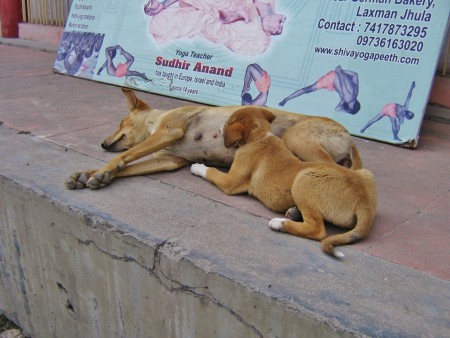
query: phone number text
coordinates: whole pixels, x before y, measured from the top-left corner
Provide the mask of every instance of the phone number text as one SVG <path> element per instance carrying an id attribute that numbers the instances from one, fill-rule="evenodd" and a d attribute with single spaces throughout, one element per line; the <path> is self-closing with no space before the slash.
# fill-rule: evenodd
<path id="1" fill-rule="evenodd" d="M 396 36 L 400 36 L 418 38 L 424 38 L 427 36 L 428 26 L 420 26 L 399 24 L 387 23 L 381 23 L 365 22 L 364 33 L 370 33 L 383 35 Z"/>
<path id="2" fill-rule="evenodd" d="M 363 46 L 367 46 L 385 48 L 390 48 L 399 50 L 412 51 L 419 52 L 423 50 L 424 45 L 422 41 L 409 40 L 405 39 L 396 39 L 376 37 L 364 36 L 358 36 L 356 41 L 357 45 Z"/>

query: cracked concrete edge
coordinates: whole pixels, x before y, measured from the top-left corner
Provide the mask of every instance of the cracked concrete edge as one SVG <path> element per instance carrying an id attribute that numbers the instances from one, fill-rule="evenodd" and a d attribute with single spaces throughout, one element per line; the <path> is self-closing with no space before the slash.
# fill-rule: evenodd
<path id="1" fill-rule="evenodd" d="M 122 232 L 117 233 L 113 224 L 105 228 L 100 224 L 110 223 L 91 219 L 81 211 L 56 203 L 44 195 L 37 194 L 37 204 L 46 203 L 50 209 L 57 208 L 61 212 L 66 213 L 70 219 L 75 215 L 82 227 L 72 225 L 69 229 L 62 222 L 58 224 L 50 223 L 50 231 L 59 233 L 58 240 L 63 241 L 62 237 L 69 237 L 80 246 L 92 249 L 110 260 L 128 264 L 135 264 L 170 294 L 181 294 L 198 299 L 213 312 L 211 306 L 226 312 L 235 322 L 239 323 L 253 334 L 245 336 L 263 337 L 271 333 L 282 332 L 287 325 L 282 319 L 275 322 L 267 321 L 267 326 L 245 309 L 248 304 L 255 304 L 254 309 L 279 318 L 286 317 L 286 305 L 248 286 L 236 282 L 216 272 L 202 270 L 193 262 L 186 258 L 172 259 L 178 253 L 172 249 L 170 240 L 159 241 L 153 247 L 133 237 L 128 237 L 124 244 Z M 61 334 L 61 331 L 44 331 L 36 322 L 30 323 L 36 315 L 34 309 L 37 305 L 32 292 L 27 290 L 33 289 L 26 261 L 15 266 L 20 272 L 20 291 L 25 310 L 26 319 L 18 317 L 14 318 L 30 333 L 49 334 Z M 288 308 L 292 319 L 290 327 L 291 333 L 282 337 L 296 336 L 298 332 L 315 332 L 321 335 L 340 335 L 328 324 L 317 322 L 311 315 L 305 316 L 296 309 Z M 88 312 L 79 295 L 87 291 L 68 286 L 70 282 L 57 282 L 58 289 L 63 290 L 67 300 L 63 302 L 71 315 L 80 320 L 76 315 L 84 307 L 83 312 Z M 15 182 L 9 181 L 7 189 L 19 191 L 16 195 L 20 197 L 23 193 L 36 196 L 36 192 Z M 22 249 L 29 246 L 18 234 L 13 232 L 15 242 L 14 246 L 20 262 Z M 119 302 L 120 321 L 125 326 L 123 310 Z M 237 325 L 228 318 L 226 326 L 232 327 Z M 51 282 L 35 279 L 33 283 L 46 284 Z M 15 229 L 19 232 L 32 232 L 32 229 Z M 56 307 L 47 299 L 46 307 L 51 308 Z M 233 300 L 236 291 L 243 297 Z M 64 323 L 68 320 L 61 317 L 57 319 Z M 2 238 L 8 238 L 8 233 L 2 233 Z M 245 333 L 240 329 L 235 329 L 236 333 Z M 65 279 L 63 273 L 57 280 Z M 84 333 L 77 331 L 72 333 L 76 335 Z M 40 246 L 35 236 L 35 245 Z M 224 297 L 224 292 L 233 295 Z M 215 297 L 216 292 L 222 297 Z M 61 255 L 60 260 L 66 260 Z M 38 230 L 45 232 L 45 228 Z"/>
<path id="2" fill-rule="evenodd" d="M 180 254 L 180 250 L 177 246 L 177 238 L 158 239 L 153 241 L 153 245 L 149 245 L 148 241 L 120 230 L 117 224 L 100 218 L 96 215 L 86 214 L 82 211 L 54 200 L 43 194 L 38 193 L 29 187 L 24 189 L 30 193 L 39 195 L 42 200 L 80 220 L 87 228 L 107 234 L 115 240 L 116 244 L 93 241 L 87 233 L 81 232 L 77 237 L 63 229 L 59 232 L 70 234 L 80 245 L 93 247 L 104 255 L 121 262 L 136 264 L 150 275 L 169 293 L 183 293 L 198 298 L 226 311 L 236 320 L 252 330 L 258 336 L 265 336 L 252 324 L 252 320 L 257 320 L 245 307 L 254 304 L 259 304 L 265 313 L 276 317 L 280 317 L 280 323 L 284 323 L 281 318 L 288 316 L 292 318 L 292 322 L 298 322 L 300 326 L 291 332 L 314 332 L 327 335 L 338 335 L 355 334 L 359 336 L 365 336 L 367 332 L 355 330 L 319 312 L 304 308 L 296 300 L 277 297 L 249 283 L 241 282 L 236 278 L 215 268 L 211 269 L 204 268 L 196 260 L 196 255 L 189 252 Z M 139 255 L 139 251 L 144 249 L 153 255 Z M 19 190 L 24 188 L 20 183 L 13 182 Z M 122 247 L 123 251 L 117 252 L 117 247 Z M 117 246 L 118 241 L 123 244 Z M 265 302 L 268 306 L 261 306 Z M 278 314 L 276 309 L 284 315 Z M 310 328 L 305 331 L 305 326 Z M 289 337 L 286 332 L 284 337 Z M 276 331 L 272 326 L 271 330 Z"/>

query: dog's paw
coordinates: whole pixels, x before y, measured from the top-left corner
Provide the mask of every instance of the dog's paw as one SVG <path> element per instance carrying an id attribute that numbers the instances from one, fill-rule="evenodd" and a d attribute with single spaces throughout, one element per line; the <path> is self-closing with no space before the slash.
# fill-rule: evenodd
<path id="1" fill-rule="evenodd" d="M 92 190 L 96 190 L 104 187 L 110 184 L 113 179 L 112 175 L 109 171 L 105 171 L 103 172 L 97 172 L 92 175 L 88 180 L 86 184 L 86 186 Z"/>
<path id="2" fill-rule="evenodd" d="M 289 220 L 285 218 L 273 218 L 273 219 L 269 221 L 269 226 L 272 230 L 277 231 L 282 231 L 284 221 Z"/>
<path id="3" fill-rule="evenodd" d="M 298 208 L 296 207 L 291 207 L 286 211 L 285 216 L 289 219 L 293 221 L 298 221 L 296 222 L 303 221 L 303 220 L 302 216 Z"/>
<path id="4" fill-rule="evenodd" d="M 83 189 L 87 187 L 87 182 L 91 176 L 91 174 L 94 172 L 90 171 L 87 171 L 83 172 L 76 172 L 69 177 L 64 183 L 66 188 L 72 190 L 79 189 Z"/>
<path id="5" fill-rule="evenodd" d="M 199 176 L 203 178 L 206 178 L 206 174 L 208 167 L 203 164 L 196 163 L 191 165 L 191 173 L 197 176 Z"/>

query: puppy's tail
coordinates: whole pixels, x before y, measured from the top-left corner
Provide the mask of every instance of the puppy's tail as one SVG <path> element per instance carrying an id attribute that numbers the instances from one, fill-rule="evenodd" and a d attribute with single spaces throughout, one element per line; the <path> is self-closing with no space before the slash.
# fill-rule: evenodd
<path id="1" fill-rule="evenodd" d="M 321 241 L 321 247 L 324 252 L 331 255 L 339 258 L 344 257 L 343 253 L 335 249 L 335 246 L 350 244 L 354 243 L 368 236 L 370 232 L 372 226 L 372 222 L 374 217 L 374 211 L 366 205 L 362 206 L 360 202 L 356 207 L 355 211 L 357 222 L 354 228 L 346 233 L 330 236 L 326 238 Z"/>
<path id="2" fill-rule="evenodd" d="M 352 162 L 351 169 L 355 170 L 363 168 L 362 160 L 359 153 L 358 149 L 353 143 L 352 148 L 352 152 L 351 156 L 352 158 Z"/>

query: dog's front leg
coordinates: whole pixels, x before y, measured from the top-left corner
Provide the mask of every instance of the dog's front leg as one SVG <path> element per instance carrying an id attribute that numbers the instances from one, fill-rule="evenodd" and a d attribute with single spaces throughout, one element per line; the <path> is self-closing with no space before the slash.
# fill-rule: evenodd
<path id="1" fill-rule="evenodd" d="M 233 176 L 232 167 L 228 173 L 224 173 L 219 170 L 215 168 L 205 166 L 204 164 L 200 164 L 196 163 L 191 165 L 191 171 L 194 175 L 199 176 L 207 180 L 215 185 L 223 192 L 228 195 L 234 195 L 247 192 L 248 190 L 247 184 L 245 184 L 245 180 L 239 177 Z"/>
<path id="2" fill-rule="evenodd" d="M 181 128 L 166 128 L 164 129 L 158 130 L 137 145 L 113 158 L 107 165 L 99 170 L 90 177 L 86 185 L 93 190 L 105 187 L 107 185 L 117 176 L 119 171 L 123 169 L 130 163 L 138 159 L 142 158 L 166 147 L 184 136 L 184 130 Z"/>
<path id="3" fill-rule="evenodd" d="M 141 161 L 137 163 L 128 165 L 123 170 L 119 170 L 116 177 L 126 177 L 130 176 L 145 175 L 160 172 L 172 171 L 181 168 L 185 166 L 189 163 L 186 159 L 180 157 L 169 155 L 163 155 L 159 156 L 156 156 L 149 159 Z"/>
<path id="4" fill-rule="evenodd" d="M 65 184 L 66 188 L 71 190 L 78 189 L 82 189 L 86 188 L 87 184 L 87 182 L 92 175 L 99 170 L 87 170 L 83 172 L 76 172 L 71 175 L 67 180 L 66 178 Z"/>

